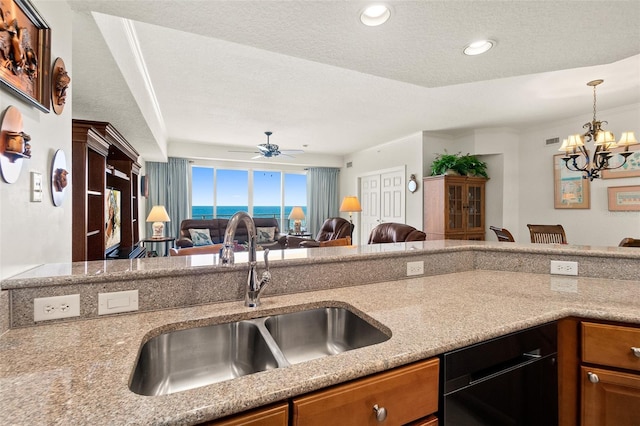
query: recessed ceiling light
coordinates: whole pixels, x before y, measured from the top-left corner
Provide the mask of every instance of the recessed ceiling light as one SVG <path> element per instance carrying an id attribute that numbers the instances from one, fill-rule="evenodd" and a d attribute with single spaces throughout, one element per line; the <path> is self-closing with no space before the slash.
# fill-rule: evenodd
<path id="1" fill-rule="evenodd" d="M 368 26 L 376 26 L 384 24 L 390 17 L 391 13 L 390 8 L 384 5 L 378 4 L 366 7 L 361 13 L 360 18 L 362 23 Z"/>
<path id="2" fill-rule="evenodd" d="M 471 56 L 481 54 L 486 52 L 492 48 L 495 44 L 495 42 L 491 40 L 480 40 L 470 44 L 464 48 L 464 54 Z"/>

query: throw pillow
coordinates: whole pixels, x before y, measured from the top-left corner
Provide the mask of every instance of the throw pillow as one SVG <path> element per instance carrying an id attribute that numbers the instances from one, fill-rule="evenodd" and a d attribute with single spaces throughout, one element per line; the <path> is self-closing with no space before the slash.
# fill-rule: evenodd
<path id="1" fill-rule="evenodd" d="M 257 242 L 258 244 L 262 243 L 266 243 L 273 242 L 275 237 L 275 227 L 258 227 L 256 228 L 257 238 Z"/>
<path id="2" fill-rule="evenodd" d="M 208 228 L 203 229 L 189 229 L 189 232 L 194 245 L 197 246 L 212 245 L 213 243 L 210 236 L 210 232 Z"/>

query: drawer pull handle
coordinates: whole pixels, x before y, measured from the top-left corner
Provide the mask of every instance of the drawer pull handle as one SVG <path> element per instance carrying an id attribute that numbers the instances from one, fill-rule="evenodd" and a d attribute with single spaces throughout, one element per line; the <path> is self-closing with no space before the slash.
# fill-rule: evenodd
<path id="1" fill-rule="evenodd" d="M 598 383 L 599 381 L 599 377 L 594 373 L 588 372 L 587 374 L 588 378 L 591 383 Z"/>
<path id="2" fill-rule="evenodd" d="M 373 409 L 376 414 L 376 418 L 378 422 L 383 422 L 386 420 L 387 416 L 387 412 L 385 408 L 383 407 L 379 407 L 376 403 L 373 407 Z"/>
<path id="3" fill-rule="evenodd" d="M 638 347 L 631 347 L 631 349 L 633 353 L 636 357 L 640 358 L 640 348 Z"/>

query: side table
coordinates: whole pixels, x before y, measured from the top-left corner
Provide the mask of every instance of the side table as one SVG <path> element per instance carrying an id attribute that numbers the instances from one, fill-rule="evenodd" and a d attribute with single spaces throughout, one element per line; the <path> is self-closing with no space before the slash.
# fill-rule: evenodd
<path id="1" fill-rule="evenodd" d="M 176 239 L 173 237 L 165 237 L 155 238 L 151 237 L 153 238 L 147 238 L 140 241 L 144 244 L 149 243 L 160 243 L 164 242 L 165 244 L 165 251 L 163 255 L 164 256 L 168 256 L 169 252 L 170 244 Z"/>

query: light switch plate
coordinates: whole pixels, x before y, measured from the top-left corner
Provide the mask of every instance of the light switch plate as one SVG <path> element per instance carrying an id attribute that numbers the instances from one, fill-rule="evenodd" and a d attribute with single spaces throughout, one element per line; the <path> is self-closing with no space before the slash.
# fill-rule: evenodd
<path id="1" fill-rule="evenodd" d="M 138 310 L 138 289 L 120 292 L 100 293 L 98 295 L 98 315 L 112 314 L 117 313 L 134 311 Z"/>
<path id="2" fill-rule="evenodd" d="M 31 202 L 42 202 L 43 187 L 42 184 L 42 174 L 37 172 L 31 172 Z"/>

